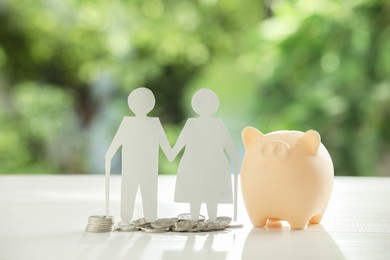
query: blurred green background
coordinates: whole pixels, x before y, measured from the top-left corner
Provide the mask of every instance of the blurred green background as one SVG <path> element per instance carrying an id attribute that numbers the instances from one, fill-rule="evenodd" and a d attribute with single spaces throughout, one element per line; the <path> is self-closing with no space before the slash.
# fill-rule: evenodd
<path id="1" fill-rule="evenodd" d="M 226 124 L 238 150 L 243 154 L 240 132 L 245 126 L 253 125 L 265 133 L 282 129 L 308 130 L 315 129 L 319 132 L 334 161 L 336 175 L 390 175 L 390 2 L 385 0 L 187 0 L 99 1 L 94 0 L 0 0 L 0 172 L 9 174 L 28 173 L 104 173 L 104 155 L 124 115 L 131 115 L 127 106 L 127 96 L 133 88 L 143 86 L 152 89 L 156 97 L 156 107 L 151 114 L 160 117 L 172 146 L 187 117 L 194 116 L 188 103 L 196 89 L 206 87 L 213 89 L 220 97 L 220 109 L 217 114 Z M 160 173 L 175 174 L 177 165 L 162 158 Z M 119 151 L 114 159 L 114 172 L 120 172 Z"/>

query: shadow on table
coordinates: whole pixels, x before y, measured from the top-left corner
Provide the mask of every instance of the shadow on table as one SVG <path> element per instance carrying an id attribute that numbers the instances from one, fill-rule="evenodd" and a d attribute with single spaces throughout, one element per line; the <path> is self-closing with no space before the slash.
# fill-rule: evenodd
<path id="1" fill-rule="evenodd" d="M 282 223 L 279 221 L 270 224 L 263 228 L 253 228 L 249 233 L 245 242 L 242 254 L 242 259 L 246 260 L 253 259 L 344 259 L 342 254 L 337 245 L 329 233 L 325 231 L 323 227 L 319 224 L 315 225 L 310 225 L 304 230 L 292 230 L 289 228 L 284 227 Z"/>
<path id="2" fill-rule="evenodd" d="M 167 260 L 177 260 L 175 259 L 184 260 L 182 259 L 189 260 L 210 259 L 217 260 L 221 260 L 226 258 L 229 252 L 225 251 L 217 251 L 213 248 L 215 236 L 217 236 L 219 232 L 213 233 L 186 233 L 185 235 L 187 238 L 186 242 L 182 250 L 170 250 L 164 251 L 162 259 Z M 204 243 L 199 246 L 197 239 L 204 237 L 206 236 Z"/>
<path id="3" fill-rule="evenodd" d="M 220 244 L 233 243 L 233 236 L 225 232 L 195 233 L 161 233 L 151 234 L 140 232 L 129 233 L 127 232 L 116 232 L 112 233 L 104 233 L 100 234 L 96 233 L 84 233 L 79 242 L 80 247 L 83 249 L 81 253 L 81 259 L 135 259 L 160 258 L 168 260 L 183 259 L 187 260 L 196 259 L 206 259 L 221 260 L 226 258 L 229 252 L 220 250 L 215 250 L 215 247 L 225 248 Z M 177 251 L 171 247 L 175 248 L 180 247 Z"/>
<path id="4" fill-rule="evenodd" d="M 125 258 L 132 259 L 140 259 L 143 254 L 146 247 L 150 243 L 151 239 L 151 235 L 138 232 L 140 233 L 125 233 L 121 234 L 105 233 L 100 234 L 96 233 L 90 233 L 92 234 L 85 233 L 80 241 L 80 244 L 89 245 L 85 247 L 83 255 L 81 259 L 121 259 Z M 131 255 L 131 258 L 128 257 Z"/>

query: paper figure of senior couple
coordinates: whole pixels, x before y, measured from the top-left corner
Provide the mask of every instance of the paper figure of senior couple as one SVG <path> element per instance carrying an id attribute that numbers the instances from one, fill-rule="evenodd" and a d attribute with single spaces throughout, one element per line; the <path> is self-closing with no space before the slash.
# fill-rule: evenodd
<path id="1" fill-rule="evenodd" d="M 178 168 L 174 198 L 175 202 L 190 204 L 191 220 L 198 220 L 202 203 L 206 204 L 209 220 L 215 220 L 217 216 L 218 204 L 233 204 L 233 198 L 230 163 L 232 160 L 234 175 L 234 221 L 237 217 L 237 182 L 239 166 L 239 157 L 234 147 L 233 142 L 222 120 L 212 117 L 219 107 L 219 98 L 211 89 L 200 89 L 192 96 L 192 107 L 198 116 L 188 119 L 177 140 L 175 145 L 171 148 L 160 121 L 158 117 L 148 117 L 147 114 L 154 108 L 155 100 L 152 91 L 146 88 L 137 88 L 132 91 L 128 97 L 128 106 L 135 116 L 125 116 L 122 121 L 105 157 L 106 185 L 106 211 L 109 216 L 109 178 L 112 158 L 118 149 L 122 146 L 121 218 L 123 222 L 131 223 L 137 191 L 139 185 L 142 199 L 144 217 L 148 221 L 153 221 L 157 219 L 158 163 L 159 146 L 169 161 L 173 161 L 181 150 L 185 149 Z"/>

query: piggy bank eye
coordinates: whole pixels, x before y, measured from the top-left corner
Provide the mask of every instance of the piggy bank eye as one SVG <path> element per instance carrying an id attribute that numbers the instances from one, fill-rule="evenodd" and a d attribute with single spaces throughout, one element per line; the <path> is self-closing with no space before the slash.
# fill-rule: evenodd
<path id="1" fill-rule="evenodd" d="M 270 158 L 281 158 L 285 157 L 288 153 L 290 146 L 286 143 L 282 141 L 278 140 L 276 141 L 272 141 L 262 142 L 260 145 L 260 152 L 263 157 Z"/>

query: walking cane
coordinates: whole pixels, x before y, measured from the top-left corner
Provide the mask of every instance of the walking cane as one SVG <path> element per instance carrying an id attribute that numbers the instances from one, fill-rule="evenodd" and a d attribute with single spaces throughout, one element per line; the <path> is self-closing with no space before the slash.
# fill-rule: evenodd
<path id="1" fill-rule="evenodd" d="M 237 165 L 235 166 L 234 179 L 234 210 L 233 219 L 236 223 L 237 220 L 237 216 L 238 200 L 238 176 L 239 166 Z"/>
<path id="2" fill-rule="evenodd" d="M 109 202 L 110 184 L 110 176 L 111 160 L 109 161 L 106 160 L 105 163 L 105 189 L 106 207 L 106 215 L 109 216 Z"/>

